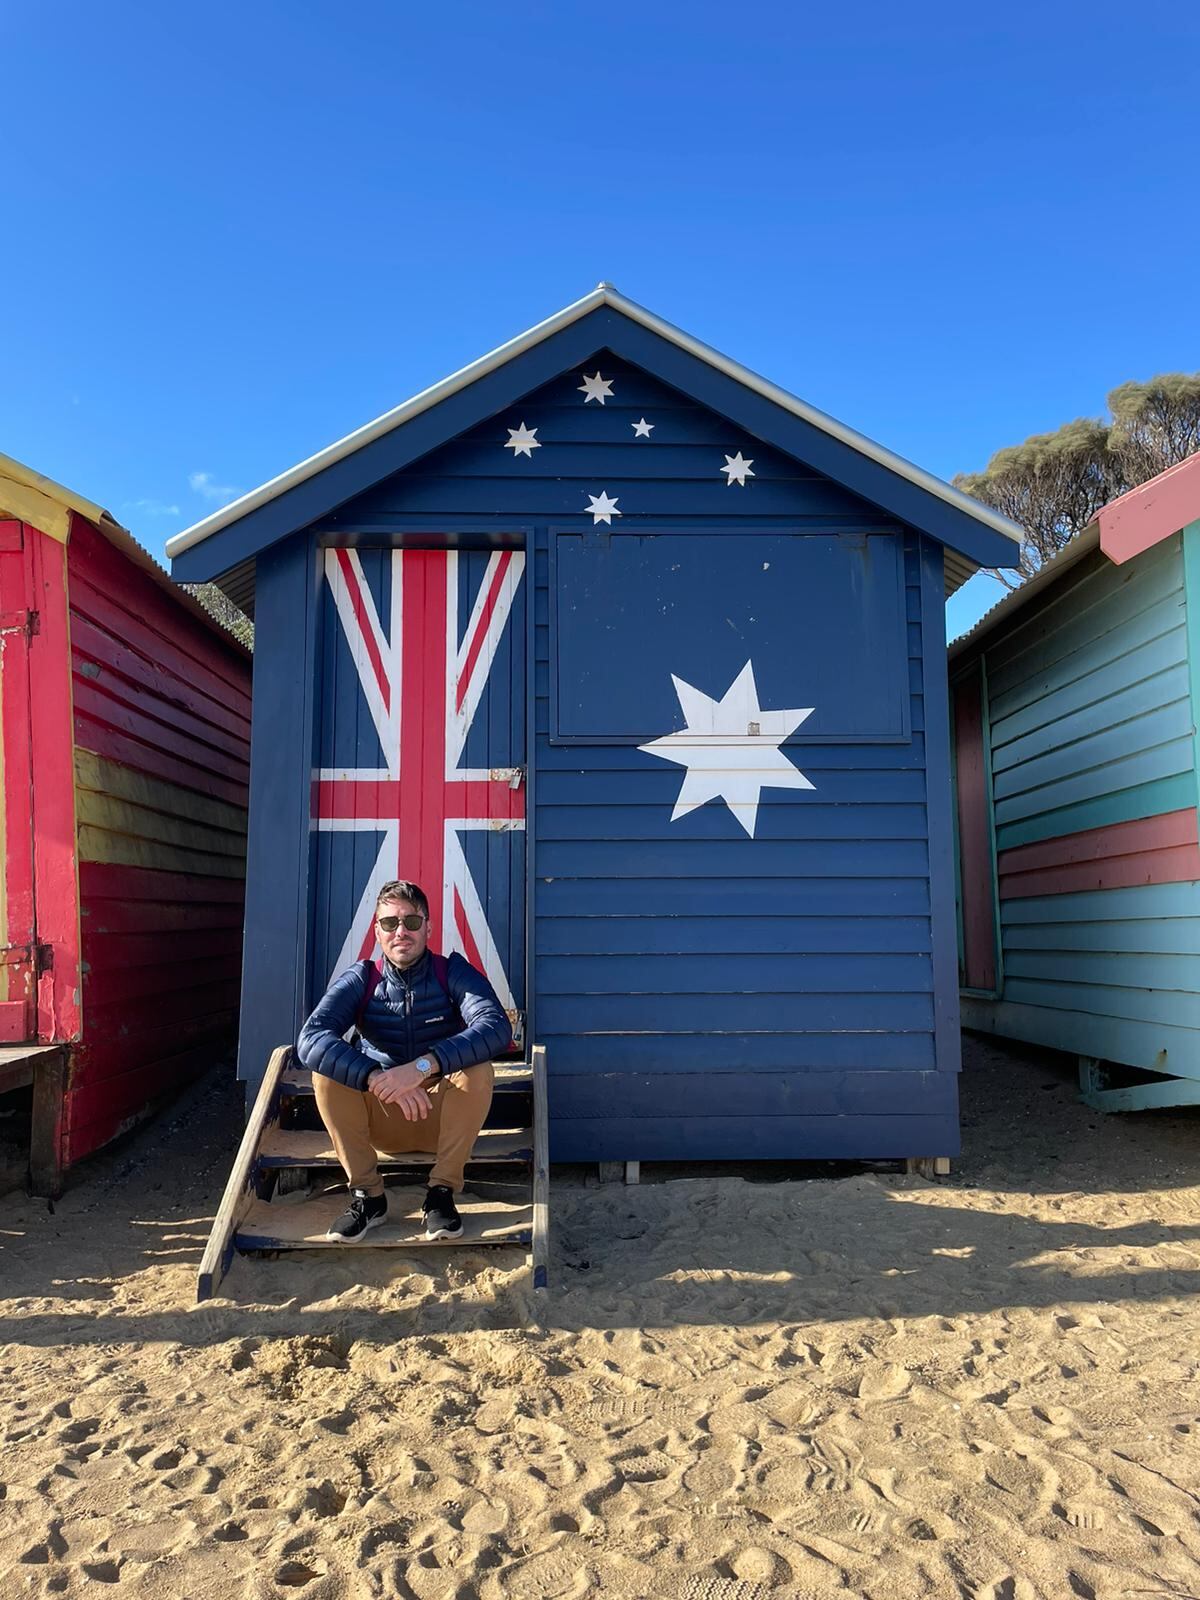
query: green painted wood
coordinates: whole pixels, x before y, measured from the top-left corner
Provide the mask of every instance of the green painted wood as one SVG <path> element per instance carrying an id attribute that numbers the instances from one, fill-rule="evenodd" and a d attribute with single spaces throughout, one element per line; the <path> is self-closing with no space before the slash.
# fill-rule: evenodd
<path id="1" fill-rule="evenodd" d="M 1104 728 L 1064 746 L 1050 742 L 1043 752 L 995 775 L 995 791 L 998 802 L 1041 788 L 1063 779 L 1089 772 L 1157 750 L 1167 744 L 1185 742 L 1182 757 L 1189 766 L 1178 770 L 1188 770 L 1192 761 L 1190 704 L 1186 695 L 1137 717 L 1135 726 L 1128 723 Z"/>
<path id="2" fill-rule="evenodd" d="M 1012 978 L 1006 982 L 1005 1001 L 1067 1012 L 1081 1012 L 1108 1019 L 1150 1023 L 1191 1030 L 1200 1029 L 1200 993 L 1172 990 L 1152 991 L 1042 979 Z"/>
<path id="3" fill-rule="evenodd" d="M 1090 1012 L 1052 1009 L 1005 1000 L 996 1001 L 963 997 L 963 1025 L 973 1029 L 1076 1054 L 1088 1054 L 1130 1066 L 1200 1079 L 1200 1040 L 1193 1029 L 1096 1014 Z"/>
<path id="4" fill-rule="evenodd" d="M 1200 916 L 1200 884 L 1193 882 L 1175 883 L 1083 892 L 1005 901 L 1002 906 L 1002 924 L 1067 923 L 1088 920 L 1182 919 Z"/>
<path id="5" fill-rule="evenodd" d="M 1088 654 L 1094 658 L 1080 674 L 1065 681 L 1055 669 L 1039 675 L 1038 684 L 1042 691 L 1030 699 L 1030 685 L 1005 697 L 1010 710 L 998 711 L 999 702 L 993 706 L 993 732 L 997 746 L 1028 735 L 1172 667 L 1185 665 L 1187 654 L 1186 629 L 1173 601 L 1162 607 L 1165 630 L 1141 644 L 1123 636 L 1121 654 L 1111 655 L 1112 641 L 1104 636 Z"/>
<path id="6" fill-rule="evenodd" d="M 1183 809 L 1196 803 L 1195 781 L 1191 772 L 1180 773 L 1042 813 L 1022 821 L 1001 826 L 997 831 L 996 844 L 1002 850 L 1122 822 L 1141 819 Z"/>
<path id="7" fill-rule="evenodd" d="M 1122 757 L 1101 758 L 1097 765 L 1054 781 L 1045 781 L 1040 786 L 1017 791 L 1018 775 L 1011 775 L 1014 793 L 1002 796 L 997 791 L 996 810 L 997 824 L 1003 825 L 1103 795 L 1192 771 L 1193 739 L 1190 726 L 1179 736 L 1155 747 Z M 1070 767 L 1065 755 L 1058 764 Z M 1183 709 L 1184 717 L 1191 717 L 1185 703 Z"/>
<path id="8" fill-rule="evenodd" d="M 1182 541 L 1190 707 L 1192 724 L 1193 768 L 1194 786 L 1200 786 L 1200 519 L 1189 524 L 1182 532 Z M 1193 803 L 1200 801 L 1200 791 L 1193 793 Z"/>
<path id="9" fill-rule="evenodd" d="M 1171 917 L 1163 919 L 1107 920 L 1008 925 L 1005 939 L 1011 958 L 1022 952 L 1108 952 L 1116 954 L 1195 957 L 1200 955 L 1200 919 L 1193 917 Z"/>
<path id="10" fill-rule="evenodd" d="M 1034 763 L 1049 749 L 1080 748 L 1080 762 L 1088 761 L 1087 744 L 1098 735 L 1111 731 L 1121 735 L 1116 746 L 1122 753 L 1145 746 L 1152 718 L 1167 706 L 1178 706 L 1179 714 L 1172 731 L 1189 726 L 1184 710 L 1188 702 L 1188 669 L 1182 659 L 1163 671 L 1097 698 L 1080 709 L 1003 744 L 994 741 L 994 767 L 997 774 Z"/>
<path id="11" fill-rule="evenodd" d="M 1153 548 L 1133 563 L 1117 568 L 1098 550 L 1077 565 L 1027 623 L 1023 622 L 990 647 L 997 694 L 1003 694 L 1052 665 L 1068 660 L 1077 651 L 1090 647 L 1109 630 L 1125 626 L 1131 617 L 1138 616 L 1171 595 L 1182 596 L 1183 577 L 1180 540 L 1176 537 Z M 1075 676 L 1063 671 L 1062 677 Z"/>
<path id="12" fill-rule="evenodd" d="M 1092 1087 L 1081 1091 L 1081 1099 L 1094 1109 L 1105 1112 L 1129 1112 L 1200 1104 L 1200 1080 L 1181 1078 L 1170 1079 L 1121 1088 Z"/>
<path id="13" fill-rule="evenodd" d="M 1012 978 L 1050 979 L 1061 985 L 1099 986 L 1130 990 L 1146 994 L 1175 991 L 1193 995 L 1200 989 L 1200 961 L 1192 954 L 1096 949 L 1028 950 L 1009 946 L 1008 971 Z"/>

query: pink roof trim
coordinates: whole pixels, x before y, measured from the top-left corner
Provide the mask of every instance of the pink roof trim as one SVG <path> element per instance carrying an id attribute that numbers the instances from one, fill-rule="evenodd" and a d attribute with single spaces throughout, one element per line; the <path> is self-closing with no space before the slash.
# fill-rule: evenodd
<path id="1" fill-rule="evenodd" d="M 1200 517 L 1200 451 L 1102 508 L 1098 514 L 1101 550 L 1117 565 L 1124 564 Z"/>

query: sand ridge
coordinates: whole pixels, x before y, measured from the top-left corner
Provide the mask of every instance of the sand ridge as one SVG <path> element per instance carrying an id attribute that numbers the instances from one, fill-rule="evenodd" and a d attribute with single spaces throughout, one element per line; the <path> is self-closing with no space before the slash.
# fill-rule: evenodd
<path id="1" fill-rule="evenodd" d="M 217 1078 L 89 1170 L 54 1210 L 15 1194 L 0 1201 L 0 1596 L 100 1593 L 227 1600 L 303 1595 L 308 1600 L 566 1600 L 591 1594 L 685 1600 L 1046 1599 L 1200 1596 L 1200 1117 L 1192 1112 L 1105 1120 L 1079 1105 L 1060 1067 L 976 1043 L 964 1079 L 964 1157 L 944 1184 L 874 1170 L 782 1182 L 661 1168 L 640 1188 L 590 1186 L 579 1168 L 554 1183 L 553 1293 L 536 1306 L 521 1255 L 464 1251 L 237 1262 L 222 1301 L 191 1306 L 194 1270 L 237 1132 L 235 1095 Z"/>

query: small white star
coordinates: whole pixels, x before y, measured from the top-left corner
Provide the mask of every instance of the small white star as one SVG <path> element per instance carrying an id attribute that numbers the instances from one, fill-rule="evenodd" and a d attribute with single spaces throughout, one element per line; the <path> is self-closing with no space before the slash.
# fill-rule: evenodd
<path id="1" fill-rule="evenodd" d="M 748 460 L 744 458 L 740 450 L 736 456 L 725 455 L 726 465 L 720 470 L 728 475 L 727 480 L 728 486 L 732 486 L 735 482 L 744 487 L 747 478 L 756 476 L 750 469 L 752 465 L 752 459 Z"/>
<path id="2" fill-rule="evenodd" d="M 641 751 L 687 767 L 671 818 L 674 822 L 712 799 L 722 799 L 750 839 L 754 837 L 762 787 L 814 790 L 814 786 L 779 747 L 812 714 L 812 708 L 763 711 L 760 703 L 750 660 L 719 701 L 671 674 L 686 727 L 639 747 Z"/>
<path id="3" fill-rule="evenodd" d="M 606 490 L 598 496 L 588 494 L 589 504 L 584 514 L 593 514 L 594 527 L 603 521 L 611 526 L 612 516 L 621 516 L 622 514 L 617 508 L 617 497 L 610 498 Z"/>
<path id="4" fill-rule="evenodd" d="M 595 399 L 603 406 L 607 397 L 613 396 L 613 385 L 611 380 L 605 380 L 599 371 L 592 377 L 584 376 L 584 381 L 579 387 L 579 392 L 585 393 L 585 405 Z"/>
<path id="5" fill-rule="evenodd" d="M 541 443 L 536 439 L 537 428 L 528 429 L 523 421 L 518 429 L 508 429 L 509 439 L 503 448 L 512 449 L 514 453 L 514 459 L 522 454 L 532 459 L 532 451 L 537 448 L 541 448 Z"/>
<path id="6" fill-rule="evenodd" d="M 636 438 L 644 438 L 649 439 L 650 434 L 656 425 L 648 423 L 644 417 L 637 422 L 632 424 L 634 432 Z"/>

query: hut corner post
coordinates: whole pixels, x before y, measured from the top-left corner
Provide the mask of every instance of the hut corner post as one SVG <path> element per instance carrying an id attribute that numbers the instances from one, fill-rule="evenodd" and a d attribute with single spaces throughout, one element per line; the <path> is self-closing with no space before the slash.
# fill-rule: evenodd
<path id="1" fill-rule="evenodd" d="M 941 546 L 923 535 L 920 542 L 922 645 L 922 678 L 926 750 L 925 767 L 930 886 L 931 936 L 934 995 L 935 1055 L 936 1071 L 957 1074 L 961 1071 L 961 1038 L 957 943 L 957 917 L 952 806 L 948 669 L 945 642 L 944 556 Z M 957 1125 L 951 1146 L 940 1152 L 914 1152 L 910 1165 L 931 1177 L 949 1172 L 949 1157 L 959 1152 Z"/>
<path id="2" fill-rule="evenodd" d="M 247 885 L 237 1074 L 245 1083 L 249 1109 L 275 1048 L 293 1042 L 308 1005 L 310 802 L 313 738 L 313 674 L 297 666 L 313 660 L 317 607 L 318 558 L 314 537 L 284 540 L 258 555 L 256 579 L 256 649 L 254 663 Z"/>

